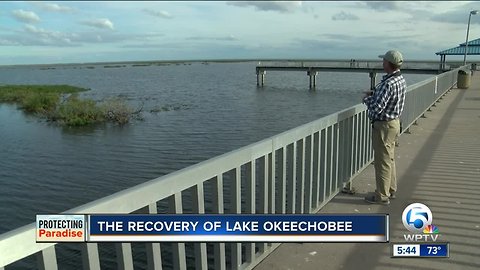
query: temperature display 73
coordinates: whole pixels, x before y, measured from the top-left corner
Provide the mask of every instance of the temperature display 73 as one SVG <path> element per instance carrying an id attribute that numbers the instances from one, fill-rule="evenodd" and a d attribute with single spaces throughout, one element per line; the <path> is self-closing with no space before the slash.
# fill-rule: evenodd
<path id="1" fill-rule="evenodd" d="M 449 257 L 449 243 L 403 243 L 401 244 L 392 244 L 392 257 Z"/>

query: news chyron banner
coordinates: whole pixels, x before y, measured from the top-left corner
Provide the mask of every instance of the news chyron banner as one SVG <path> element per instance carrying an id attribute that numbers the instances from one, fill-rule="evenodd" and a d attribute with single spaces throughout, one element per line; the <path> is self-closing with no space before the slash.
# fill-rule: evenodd
<path id="1" fill-rule="evenodd" d="M 37 242 L 191 242 L 389 242 L 389 215 L 297 215 L 293 214 L 289 215 L 194 215 L 187 214 L 173 215 L 138 215 L 134 214 L 118 215 L 93 215 L 37 215 Z"/>

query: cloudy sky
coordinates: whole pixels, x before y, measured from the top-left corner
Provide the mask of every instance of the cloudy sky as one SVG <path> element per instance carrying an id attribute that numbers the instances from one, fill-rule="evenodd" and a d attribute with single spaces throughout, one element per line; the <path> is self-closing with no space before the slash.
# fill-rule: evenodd
<path id="1" fill-rule="evenodd" d="M 259 2 L 215 1 L 205 2 L 201 1 L 115 2 L 67 2 L 1 2 L 0 4 L 0 65 L 21 64 L 70 63 L 119 61 L 214 59 L 256 59 L 260 58 L 291 59 L 371 59 L 389 49 L 397 49 L 403 52 L 406 59 L 439 59 L 435 52 L 456 46 L 465 41 L 469 10 L 480 9 L 480 3 L 455 1 L 401 2 L 383 2 L 361 1 L 357 2 L 271 1 Z M 470 39 L 480 38 L 480 14 L 472 16 L 470 31 Z"/>

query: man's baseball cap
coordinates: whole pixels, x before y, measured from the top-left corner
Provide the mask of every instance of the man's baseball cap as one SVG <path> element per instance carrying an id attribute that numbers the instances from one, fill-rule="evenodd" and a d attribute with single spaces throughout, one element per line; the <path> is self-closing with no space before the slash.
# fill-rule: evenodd
<path id="1" fill-rule="evenodd" d="M 403 57 L 401 53 L 399 51 L 395 50 L 389 50 L 383 55 L 379 55 L 379 57 L 386 60 L 391 63 L 399 66 L 403 64 Z"/>

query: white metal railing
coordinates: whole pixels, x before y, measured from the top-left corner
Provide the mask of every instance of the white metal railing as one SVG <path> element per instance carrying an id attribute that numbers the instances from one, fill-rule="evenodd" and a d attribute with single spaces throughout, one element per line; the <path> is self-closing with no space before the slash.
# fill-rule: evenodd
<path id="1" fill-rule="evenodd" d="M 467 69 L 469 66 L 464 66 L 454 70 L 440 74 L 434 77 L 415 84 L 408 87 L 405 106 L 401 117 L 402 129 L 406 130 L 422 116 L 428 110 L 434 105 L 437 100 L 456 84 L 457 80 L 458 71 Z"/>
<path id="2" fill-rule="evenodd" d="M 371 129 L 364 104 L 360 104 L 261 141 L 139 185 L 65 212 L 70 213 L 159 213 L 258 213 L 315 213 L 339 192 L 345 183 L 349 182 L 372 161 Z M 147 269 L 160 269 L 168 263 L 168 268 L 187 269 L 187 258 L 194 261 L 196 269 L 251 269 L 276 248 L 280 243 L 217 243 L 213 244 L 197 243 L 187 250 L 185 243 L 173 243 L 169 248 L 168 259 L 165 255 L 166 244 L 148 243 L 145 247 Z M 56 247 L 64 245 L 52 243 L 35 243 L 34 223 L 0 235 L 0 270 L 35 253 L 39 269 L 58 269 Z M 413 123 L 456 83 L 458 69 L 408 87 L 405 108 L 401 119 L 405 130 Z M 83 269 L 100 269 L 100 258 L 99 245 L 95 243 L 80 243 Z M 131 243 L 116 243 L 116 261 L 118 269 L 133 269 L 134 263 Z"/>

